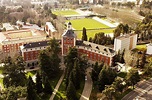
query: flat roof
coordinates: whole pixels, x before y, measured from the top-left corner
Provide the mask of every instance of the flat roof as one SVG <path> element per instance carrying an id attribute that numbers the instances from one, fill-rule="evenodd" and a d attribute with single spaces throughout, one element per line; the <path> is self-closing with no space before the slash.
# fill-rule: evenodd
<path id="1" fill-rule="evenodd" d="M 1 38 L 0 38 L 2 42 L 2 39 L 4 42 L 4 38 L 6 40 L 11 40 L 25 38 L 34 37 L 41 36 L 45 36 L 44 32 L 39 30 L 33 30 L 28 29 L 24 30 L 18 30 L 12 31 L 0 32 L 0 37 L 3 37 Z"/>
<path id="2" fill-rule="evenodd" d="M 115 38 L 118 39 L 122 40 L 130 37 L 131 36 L 136 35 L 138 34 L 124 34 L 126 35 L 122 35 Z"/>

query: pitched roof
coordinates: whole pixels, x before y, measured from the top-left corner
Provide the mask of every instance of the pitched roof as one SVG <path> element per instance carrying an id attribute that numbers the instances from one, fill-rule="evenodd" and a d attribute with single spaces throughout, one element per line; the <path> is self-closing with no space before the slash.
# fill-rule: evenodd
<path id="1" fill-rule="evenodd" d="M 34 42 L 26 44 L 25 43 L 23 48 L 25 49 L 38 47 L 48 46 L 49 41 L 42 41 L 38 42 Z"/>
<path id="2" fill-rule="evenodd" d="M 61 35 L 64 37 L 76 37 L 76 36 L 73 30 L 67 30 Z"/>

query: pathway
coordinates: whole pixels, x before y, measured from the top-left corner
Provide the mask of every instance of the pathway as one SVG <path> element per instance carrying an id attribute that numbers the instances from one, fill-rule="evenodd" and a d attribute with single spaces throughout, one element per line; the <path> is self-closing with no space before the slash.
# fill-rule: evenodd
<path id="1" fill-rule="evenodd" d="M 86 77 L 85 81 L 85 85 L 81 96 L 80 99 L 81 100 L 89 100 L 90 95 L 92 90 L 92 80 L 90 74 L 91 70 L 90 66 L 88 69 L 87 67 Z M 87 79 L 87 80 L 86 81 L 86 79 Z"/>
<path id="2" fill-rule="evenodd" d="M 50 98 L 50 100 L 53 100 L 59 88 L 59 87 L 61 84 L 64 78 L 65 74 L 65 70 L 64 69 L 65 69 L 65 65 L 63 63 L 61 66 L 61 69 L 62 67 L 64 71 L 58 82 Z"/>

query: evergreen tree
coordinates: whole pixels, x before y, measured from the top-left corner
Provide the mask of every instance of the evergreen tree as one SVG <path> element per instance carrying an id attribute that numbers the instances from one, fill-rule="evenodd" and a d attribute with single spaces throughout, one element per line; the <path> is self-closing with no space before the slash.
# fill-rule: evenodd
<path id="1" fill-rule="evenodd" d="M 67 88 L 66 92 L 67 100 L 78 100 L 78 99 L 76 95 L 76 90 L 72 81 L 70 81 Z"/>
<path id="2" fill-rule="evenodd" d="M 87 28 L 83 27 L 82 38 L 82 40 L 87 41 L 87 38 L 86 29 Z"/>
<path id="3" fill-rule="evenodd" d="M 13 85 L 16 86 L 25 86 L 26 84 L 27 78 L 26 80 L 25 71 L 24 73 L 25 67 L 24 69 L 25 64 L 21 56 L 17 56 L 13 62 L 11 58 L 12 57 L 7 57 L 4 62 L 4 66 L 3 71 L 4 77 L 5 75 L 3 82 L 4 80 L 4 85 L 6 88 Z"/>
<path id="4" fill-rule="evenodd" d="M 42 79 L 40 74 L 38 73 L 40 72 L 37 72 L 36 77 L 36 87 L 37 93 L 41 93 L 43 89 L 42 84 Z"/>
<path id="5" fill-rule="evenodd" d="M 143 51 L 141 62 L 141 68 L 144 68 L 146 61 L 146 51 Z"/>
<path id="6" fill-rule="evenodd" d="M 50 59 L 50 56 L 49 56 L 47 51 L 44 50 L 40 52 L 39 56 L 38 60 L 39 58 L 39 66 L 40 66 L 43 77 L 48 76 L 46 77 L 52 78 L 56 75 L 54 71 L 54 67 L 53 69 Z"/>
<path id="7" fill-rule="evenodd" d="M 44 87 L 43 92 L 47 94 L 52 94 L 53 91 L 49 81 L 47 76 L 46 75 L 43 85 L 44 83 Z"/>
<path id="8" fill-rule="evenodd" d="M 113 82 L 116 76 L 116 72 L 113 70 L 109 68 L 107 68 L 107 70 L 105 65 L 100 72 L 98 78 L 98 86 L 100 91 L 104 90 L 106 84 L 107 85 L 111 85 Z"/>
<path id="9" fill-rule="evenodd" d="M 97 61 L 93 67 L 91 76 L 93 81 L 97 81 L 98 79 L 98 74 L 100 74 L 96 71 L 98 71 L 98 63 Z"/>
<path id="10" fill-rule="evenodd" d="M 36 94 L 35 89 L 35 85 L 30 75 L 29 78 L 27 88 L 27 100 L 36 100 L 37 95 Z"/>

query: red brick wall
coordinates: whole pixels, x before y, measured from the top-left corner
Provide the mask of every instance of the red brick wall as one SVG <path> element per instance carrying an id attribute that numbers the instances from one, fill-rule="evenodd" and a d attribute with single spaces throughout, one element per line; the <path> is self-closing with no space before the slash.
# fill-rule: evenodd
<path id="1" fill-rule="evenodd" d="M 66 37 L 67 38 L 63 37 L 63 54 L 67 54 L 69 47 L 74 47 L 74 38 Z"/>
<path id="2" fill-rule="evenodd" d="M 110 63 L 110 57 L 105 56 L 101 54 L 99 54 L 95 52 L 91 51 L 93 52 L 83 49 L 79 49 L 78 47 L 78 51 L 79 55 L 81 55 L 85 54 L 88 58 L 88 59 L 93 61 L 97 61 L 101 62 L 102 61 L 107 64 L 109 65 Z"/>

